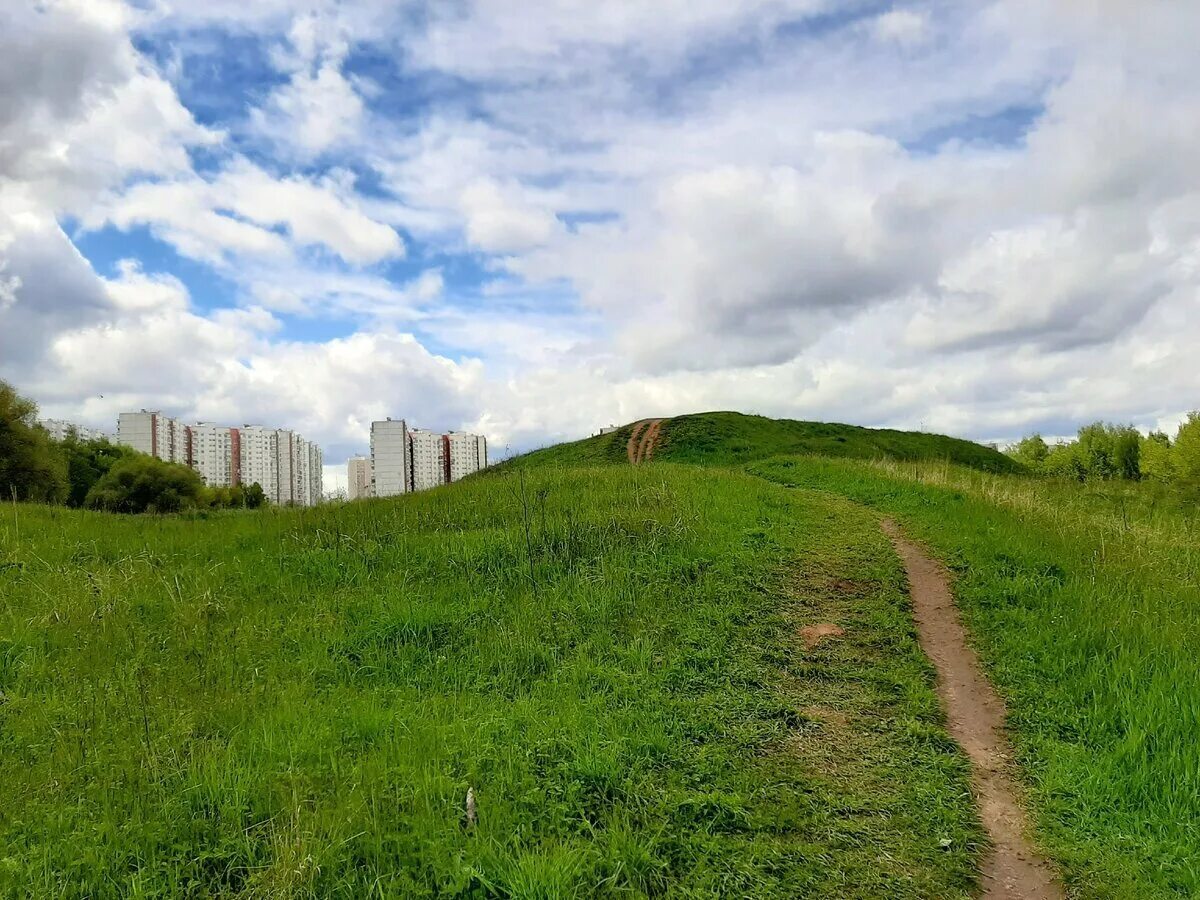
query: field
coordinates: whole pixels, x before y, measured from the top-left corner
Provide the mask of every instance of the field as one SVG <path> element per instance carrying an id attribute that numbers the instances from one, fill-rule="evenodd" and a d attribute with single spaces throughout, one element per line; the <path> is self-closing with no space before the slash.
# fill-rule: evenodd
<path id="1" fill-rule="evenodd" d="M 409 497 L 310 509 L 137 518 L 6 503 L 0 520 L 0 895 L 81 897 L 335 896 L 592 897 L 969 897 L 986 851 L 961 750 L 947 735 L 931 667 L 917 645 L 903 572 L 878 523 L 887 514 L 953 569 L 957 600 L 991 677 L 1009 704 L 1009 726 L 1039 845 L 1056 863 L 1072 897 L 1185 897 L 1200 894 L 1200 774 L 1194 740 L 1200 729 L 1200 518 L 1142 486 L 1083 488 L 1008 474 L 992 450 L 933 436 L 851 432 L 827 425 L 835 450 L 815 457 L 809 425 L 721 415 L 667 420 L 653 464 L 624 463 L 629 430 L 533 454 L 456 485 Z M 803 627 L 836 623 L 845 635 L 812 642 Z M 468 787 L 477 799 L 477 821 L 466 814 Z"/>
<path id="2" fill-rule="evenodd" d="M 480 479 L 410 498 L 307 511 L 129 519 L 28 506 L 5 506 L 0 527 L 0 688 L 5 692 L 0 757 L 7 799 L 0 811 L 0 885 L 8 895 L 65 896 L 646 896 L 879 896 L 966 896 L 979 846 L 960 755 L 942 733 L 928 665 L 916 649 L 898 567 L 869 514 L 844 500 L 780 488 L 749 476 L 664 465 L 651 471 L 623 467 Z M 795 630 L 812 619 L 846 624 L 851 639 L 804 650 Z M 467 787 L 477 795 L 478 824 L 464 821 Z"/>

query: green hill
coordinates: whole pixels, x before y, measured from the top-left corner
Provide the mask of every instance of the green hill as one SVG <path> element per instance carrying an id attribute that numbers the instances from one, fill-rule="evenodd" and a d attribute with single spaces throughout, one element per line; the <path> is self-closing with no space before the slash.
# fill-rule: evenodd
<path id="1" fill-rule="evenodd" d="M 655 460 L 708 465 L 735 465 L 782 455 L 817 455 L 837 458 L 870 459 L 882 458 L 908 461 L 945 461 L 997 474 L 1021 472 L 1021 465 L 990 447 L 944 435 L 871 428 L 843 424 L 777 419 L 731 412 L 707 412 L 664 419 L 654 456 Z M 627 446 L 637 422 L 608 433 L 531 452 L 513 461 L 525 465 L 584 465 L 627 462 Z"/>

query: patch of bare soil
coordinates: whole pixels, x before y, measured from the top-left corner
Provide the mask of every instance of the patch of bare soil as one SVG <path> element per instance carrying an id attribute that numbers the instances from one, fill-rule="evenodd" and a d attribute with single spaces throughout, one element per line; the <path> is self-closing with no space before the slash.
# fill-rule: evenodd
<path id="1" fill-rule="evenodd" d="M 654 419 L 651 424 L 642 442 L 640 458 L 640 462 L 646 462 L 651 459 L 658 443 L 661 426 L 664 420 L 662 419 Z"/>
<path id="2" fill-rule="evenodd" d="M 636 464 L 638 461 L 639 441 L 642 431 L 649 425 L 649 420 L 642 420 L 634 424 L 630 437 L 627 444 L 627 456 L 630 464 Z"/>
<path id="3" fill-rule="evenodd" d="M 811 649 L 825 639 L 833 637 L 840 637 L 845 634 L 844 630 L 836 624 L 828 623 L 822 623 L 805 626 L 799 631 L 806 649 Z"/>
<path id="4" fill-rule="evenodd" d="M 1054 870 L 1025 837 L 1027 821 L 1019 799 L 1020 789 L 1010 770 L 1011 750 L 1004 733 L 1005 706 L 983 673 L 961 623 L 945 571 L 917 545 L 906 539 L 896 524 L 888 519 L 882 524 L 904 564 L 909 581 L 920 644 L 938 671 L 938 692 L 946 707 L 949 732 L 966 752 L 972 764 L 972 782 L 983 825 L 993 847 L 983 866 L 983 897 L 993 900 L 1009 899 L 1046 900 L 1065 897 Z"/>

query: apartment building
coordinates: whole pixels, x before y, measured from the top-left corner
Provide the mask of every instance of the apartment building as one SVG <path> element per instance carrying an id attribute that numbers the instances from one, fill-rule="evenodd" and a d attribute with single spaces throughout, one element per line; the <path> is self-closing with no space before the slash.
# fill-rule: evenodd
<path id="1" fill-rule="evenodd" d="M 487 466 L 486 440 L 482 436 L 460 432 L 441 433 L 417 428 L 408 428 L 404 420 L 389 420 L 371 423 L 371 483 L 374 496 L 381 497 L 428 489 L 454 481 Z M 351 485 L 354 480 L 354 468 L 351 460 Z"/>
<path id="2" fill-rule="evenodd" d="M 71 436 L 80 441 L 103 440 L 112 440 L 112 436 L 103 430 L 80 426 L 64 420 L 52 419 L 39 420 L 39 425 L 48 432 L 53 440 L 62 441 Z"/>
<path id="3" fill-rule="evenodd" d="M 347 499 L 352 500 L 370 497 L 372 477 L 370 459 L 366 457 L 356 456 L 348 460 L 347 467 Z"/>
<path id="4" fill-rule="evenodd" d="M 191 465 L 209 487 L 230 487 L 242 483 L 240 429 L 207 423 L 200 423 L 190 427 L 192 451 Z"/>
<path id="5" fill-rule="evenodd" d="M 445 435 L 424 429 L 411 428 L 409 432 L 410 450 L 410 489 L 414 491 L 424 490 L 439 486 L 448 482 L 448 459 Z"/>
<path id="6" fill-rule="evenodd" d="M 445 436 L 447 459 L 447 482 L 455 482 L 469 474 L 487 467 L 487 454 L 486 439 L 480 435 L 452 431 Z"/>
<path id="7" fill-rule="evenodd" d="M 404 420 L 389 420 L 373 422 L 371 426 L 371 454 L 372 492 L 374 497 L 387 497 L 407 493 L 411 488 L 410 444 L 407 426 Z"/>
<path id="8" fill-rule="evenodd" d="M 138 412 L 120 413 L 118 420 L 117 442 L 164 461 L 188 465 L 192 464 L 191 430 L 172 417 L 164 416 L 161 412 L 142 410 Z"/>
<path id="9" fill-rule="evenodd" d="M 250 424 L 237 428 L 208 423 L 186 426 L 157 412 L 143 411 L 139 413 L 122 413 L 119 419 L 118 441 L 163 460 L 188 465 L 198 472 L 207 485 L 214 487 L 259 484 L 268 500 L 275 505 L 316 505 L 323 500 L 323 455 L 320 447 L 289 430 Z"/>

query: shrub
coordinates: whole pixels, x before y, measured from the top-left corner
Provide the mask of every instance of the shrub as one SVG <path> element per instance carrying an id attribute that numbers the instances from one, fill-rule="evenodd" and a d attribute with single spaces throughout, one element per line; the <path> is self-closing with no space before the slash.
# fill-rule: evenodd
<path id="1" fill-rule="evenodd" d="M 185 466 L 167 463 L 146 455 L 134 454 L 115 462 L 107 473 L 97 481 L 87 495 L 85 505 L 89 508 L 125 513 L 170 513 L 200 505 L 205 495 L 205 487 L 198 474 Z"/>

